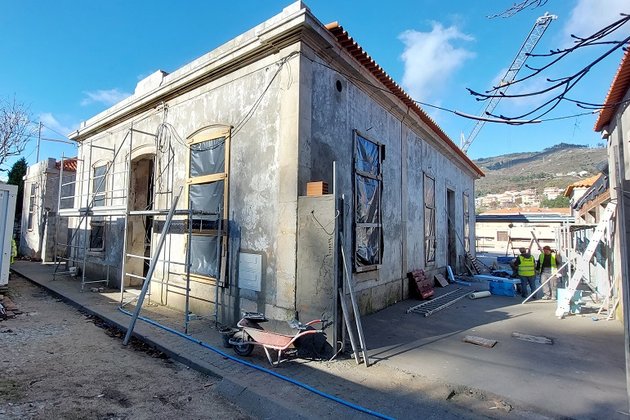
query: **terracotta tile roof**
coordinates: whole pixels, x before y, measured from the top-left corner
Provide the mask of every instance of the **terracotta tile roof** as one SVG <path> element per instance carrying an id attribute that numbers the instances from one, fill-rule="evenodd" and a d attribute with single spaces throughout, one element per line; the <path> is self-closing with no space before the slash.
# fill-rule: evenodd
<path id="1" fill-rule="evenodd" d="M 588 188 L 592 186 L 600 177 L 602 173 L 595 175 L 585 179 L 579 180 L 569 185 L 566 189 L 564 193 L 564 196 L 569 197 L 575 188 Z"/>
<path id="2" fill-rule="evenodd" d="M 425 123 L 445 142 L 447 146 L 453 150 L 476 172 L 481 176 L 485 176 L 483 172 L 448 136 L 418 105 L 367 53 L 344 29 L 337 21 L 324 26 L 337 38 L 338 43 L 347 51 L 365 68 L 369 71 L 392 93 L 419 116 L 421 120 Z"/>
<path id="3" fill-rule="evenodd" d="M 603 130 L 604 126 L 608 124 L 617 110 L 619 102 L 623 100 L 623 98 L 630 87 L 630 48 L 628 48 L 623 58 L 611 85 L 604 103 L 605 108 L 601 110 L 598 118 L 593 129 L 598 132 Z"/>
<path id="4" fill-rule="evenodd" d="M 76 172 L 77 168 L 77 157 L 73 157 L 75 158 L 70 158 L 64 159 L 63 164 L 64 162 L 64 172 L 68 171 L 71 172 Z M 61 161 L 57 161 L 56 164 L 56 169 L 60 169 L 61 167 Z"/>

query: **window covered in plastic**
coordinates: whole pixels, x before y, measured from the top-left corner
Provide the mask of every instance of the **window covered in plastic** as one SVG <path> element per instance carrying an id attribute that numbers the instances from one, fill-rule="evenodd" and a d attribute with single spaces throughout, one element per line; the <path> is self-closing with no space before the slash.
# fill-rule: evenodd
<path id="1" fill-rule="evenodd" d="M 223 223 L 227 213 L 226 204 L 226 193 L 228 180 L 227 165 L 229 154 L 229 128 L 224 126 L 211 126 L 198 131 L 189 138 L 188 195 L 188 206 L 192 211 L 190 247 L 190 273 L 207 278 L 219 279 L 222 265 L 223 251 L 227 238 Z"/>
<path id="2" fill-rule="evenodd" d="M 425 239 L 425 264 L 431 264 L 435 262 L 436 250 L 436 245 L 435 194 L 435 180 L 429 176 L 425 174 L 424 179 L 424 198 L 425 208 L 424 217 Z"/>
<path id="3" fill-rule="evenodd" d="M 217 274 L 217 242 L 218 236 L 198 235 L 193 235 L 191 238 L 191 252 L 190 259 L 191 265 L 190 270 L 191 274 L 195 274 L 207 277 L 216 278 Z"/>
<path id="4" fill-rule="evenodd" d="M 381 204 L 382 192 L 382 146 L 367 139 L 355 132 L 354 151 L 354 185 L 355 239 L 354 261 L 356 270 L 360 271 L 375 267 L 382 263 L 382 246 L 383 242 L 382 221 L 382 208 Z"/>
<path id="5" fill-rule="evenodd" d="M 464 193 L 463 196 L 463 217 L 464 237 L 465 251 L 470 252 L 470 227 L 469 198 L 468 194 Z"/>

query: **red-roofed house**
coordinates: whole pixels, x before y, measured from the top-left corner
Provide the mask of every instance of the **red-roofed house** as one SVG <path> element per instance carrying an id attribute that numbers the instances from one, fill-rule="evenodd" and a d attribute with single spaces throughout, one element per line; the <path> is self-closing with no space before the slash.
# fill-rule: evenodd
<path id="1" fill-rule="evenodd" d="M 84 267 L 86 276 L 120 285 L 124 300 L 143 281 L 169 209 L 183 187 L 177 214 L 165 246 L 164 259 L 154 271 L 150 300 L 189 312 L 214 315 L 227 324 L 242 310 L 265 312 L 272 319 L 285 319 L 330 316 L 344 281 L 341 273 L 349 272 L 363 313 L 374 312 L 408 296 L 407 272 L 421 268 L 431 274 L 459 264 L 467 249 L 474 253 L 474 181 L 484 174 L 398 84 L 394 81 L 339 24 L 323 25 L 302 2 L 295 2 L 277 15 L 170 74 L 160 70 L 139 82 L 133 95 L 87 121 L 70 137 L 79 143 L 79 184 L 83 195 L 69 212 L 78 245 L 69 264 Z"/>
<path id="2" fill-rule="evenodd" d="M 621 308 L 623 308 L 623 318 L 627 328 L 630 328 L 629 316 L 630 304 L 627 291 L 630 290 L 628 279 L 630 272 L 630 238 L 628 234 L 630 227 L 630 200 L 628 196 L 630 189 L 630 109 L 628 105 L 630 101 L 630 48 L 627 48 L 612 82 L 604 103 L 594 127 L 595 131 L 600 132 L 603 138 L 607 139 L 608 151 L 609 194 L 611 202 L 617 202 L 616 207 L 614 233 L 612 247 L 614 266 L 611 271 L 611 284 L 619 284 L 620 288 L 613 291 L 614 295 L 621 300 Z"/>

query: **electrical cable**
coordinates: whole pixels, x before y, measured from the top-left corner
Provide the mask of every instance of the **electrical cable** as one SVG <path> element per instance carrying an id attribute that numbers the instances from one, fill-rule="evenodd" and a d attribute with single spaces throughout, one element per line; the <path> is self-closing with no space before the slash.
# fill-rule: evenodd
<path id="1" fill-rule="evenodd" d="M 200 345 L 205 348 L 214 352 L 227 359 L 244 365 L 295 385 L 323 397 L 358 411 L 383 419 L 394 420 L 389 416 L 380 413 L 358 405 L 321 391 L 311 386 L 298 381 L 265 368 L 232 356 L 214 347 L 207 344 L 203 341 L 187 335 L 172 328 L 168 327 L 148 318 L 142 316 L 138 316 L 139 319 L 159 328 Z M 118 310 L 129 316 L 133 316 L 133 314 L 119 306 Z"/>

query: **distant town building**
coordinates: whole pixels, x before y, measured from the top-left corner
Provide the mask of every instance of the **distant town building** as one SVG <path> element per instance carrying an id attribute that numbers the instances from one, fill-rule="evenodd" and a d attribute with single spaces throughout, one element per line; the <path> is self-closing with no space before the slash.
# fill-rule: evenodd
<path id="1" fill-rule="evenodd" d="M 555 199 L 559 196 L 563 194 L 564 190 L 565 189 L 554 187 L 548 187 L 543 190 L 543 194 L 546 199 L 551 200 Z"/>
<path id="2" fill-rule="evenodd" d="M 476 216 L 476 249 L 478 253 L 500 253 L 506 255 L 515 255 L 519 247 L 528 247 L 535 235 L 541 247 L 547 245 L 557 249 L 557 231 L 563 224 L 574 221 L 569 208 L 542 209 L 538 208 L 511 208 L 485 212 Z M 540 252 L 535 242 L 532 246 L 532 252 L 536 257 Z"/>

